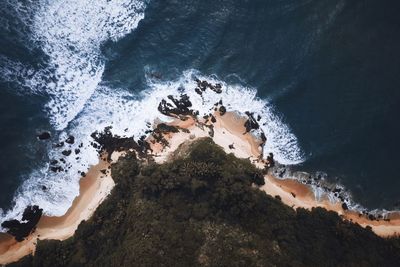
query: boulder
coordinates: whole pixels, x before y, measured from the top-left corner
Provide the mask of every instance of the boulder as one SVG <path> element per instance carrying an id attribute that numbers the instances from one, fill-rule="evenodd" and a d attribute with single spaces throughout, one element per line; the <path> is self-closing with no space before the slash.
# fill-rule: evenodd
<path id="1" fill-rule="evenodd" d="M 75 141 L 75 137 L 74 136 L 70 136 L 64 141 L 69 144 L 73 144 Z"/>

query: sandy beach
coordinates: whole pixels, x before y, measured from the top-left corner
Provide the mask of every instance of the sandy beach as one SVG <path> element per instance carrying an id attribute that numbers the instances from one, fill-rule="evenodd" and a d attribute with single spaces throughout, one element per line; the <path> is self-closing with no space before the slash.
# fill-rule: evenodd
<path id="1" fill-rule="evenodd" d="M 100 204 L 110 193 L 114 185 L 114 182 L 109 171 L 105 175 L 99 171 L 108 168 L 111 164 L 105 161 L 101 161 L 89 170 L 86 176 L 80 180 L 80 192 L 65 215 L 58 217 L 42 216 L 35 232 L 22 242 L 17 242 L 8 234 L 0 234 L 0 264 L 5 264 L 16 261 L 24 256 L 34 252 L 37 240 L 51 239 L 64 240 L 72 236 L 80 223 L 84 220 L 88 220 Z M 154 160 L 160 164 L 172 158 L 175 150 L 183 143 L 198 138 L 209 136 L 210 127 L 213 123 L 213 138 L 214 142 L 224 148 L 227 153 L 232 153 L 239 158 L 249 158 L 258 168 L 264 168 L 265 162 L 259 159 L 262 152 L 261 141 L 252 134 L 246 132 L 244 125 L 245 118 L 233 112 L 229 112 L 224 115 L 214 114 L 216 122 L 202 123 L 191 118 L 184 121 L 176 120 L 169 124 L 187 129 L 189 132 L 180 131 L 176 133 L 164 134 L 164 138 L 169 141 L 169 146 L 165 147 L 154 141 L 150 136 L 148 140 L 153 150 Z M 327 198 L 318 201 L 310 187 L 290 179 L 284 180 L 278 179 L 270 175 L 265 175 L 265 185 L 259 188 L 272 196 L 279 196 L 284 204 L 294 208 L 302 207 L 308 209 L 315 207 L 323 207 L 329 210 L 335 211 L 344 219 L 350 220 L 364 227 L 370 226 L 375 233 L 384 237 L 400 234 L 400 215 L 392 214 L 390 220 L 370 220 L 365 216 L 353 211 L 343 209 L 341 203 L 332 203 Z M 112 161 L 116 161 L 118 157 L 115 152 L 112 156 Z"/>
<path id="2" fill-rule="evenodd" d="M 74 234 L 79 224 L 84 220 L 88 220 L 100 204 L 110 193 L 114 186 L 114 182 L 109 173 L 104 174 L 99 171 L 108 168 L 109 164 L 104 161 L 100 161 L 97 165 L 93 166 L 80 181 L 80 189 L 79 196 L 76 197 L 71 206 L 65 215 L 58 217 L 42 216 L 38 224 L 35 232 L 22 242 L 16 242 L 12 236 L 2 233 L 0 236 L 0 264 L 6 264 L 16 261 L 25 256 L 34 253 L 36 245 L 38 239 L 42 240 L 47 239 L 65 240 Z"/>
<path id="3" fill-rule="evenodd" d="M 283 203 L 295 209 L 300 208 L 312 209 L 314 207 L 322 207 L 328 210 L 335 211 L 344 219 L 357 223 L 363 227 L 369 226 L 376 234 L 385 237 L 400 235 L 400 214 L 396 213 L 392 213 L 387 216 L 386 220 L 380 219 L 370 220 L 367 216 L 351 210 L 344 210 L 341 202 L 332 203 L 327 197 L 317 200 L 311 187 L 303 184 L 293 179 L 279 179 L 270 174 L 265 176 L 265 185 L 259 188 L 272 196 L 279 196 Z M 214 134 L 213 138 L 214 142 L 224 148 L 227 153 L 232 153 L 239 158 L 249 158 L 258 168 L 264 168 L 265 164 L 259 160 L 261 151 L 261 140 L 259 140 L 250 133 L 246 133 L 244 125 L 245 118 L 233 112 L 229 112 L 222 116 L 215 112 Z M 207 128 L 198 126 L 193 120 L 189 121 L 185 121 L 183 126 L 181 121 L 176 122 L 172 125 L 189 128 L 190 133 L 186 133 L 180 132 L 176 134 L 168 136 L 170 144 L 170 146 L 156 153 L 156 162 L 161 163 L 168 159 L 180 144 L 190 139 L 209 136 Z M 229 148 L 232 144 L 234 148 Z"/>

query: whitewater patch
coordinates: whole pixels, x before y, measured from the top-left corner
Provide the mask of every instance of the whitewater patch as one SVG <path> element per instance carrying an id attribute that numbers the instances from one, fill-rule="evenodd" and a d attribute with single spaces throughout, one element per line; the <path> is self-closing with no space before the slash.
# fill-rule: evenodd
<path id="1" fill-rule="evenodd" d="M 101 55 L 100 47 L 104 42 L 109 40 L 116 41 L 136 28 L 139 22 L 144 16 L 144 2 L 133 0 L 62 0 L 58 1 L 50 0 L 41 4 L 40 10 L 36 13 L 33 25 L 35 41 L 41 44 L 42 49 L 49 57 L 49 66 L 52 70 L 54 81 L 48 84 L 47 91 L 52 98 L 47 105 L 51 121 L 57 130 L 63 130 L 82 109 L 86 102 L 91 96 L 100 82 L 104 69 L 104 61 Z"/>
<path id="2" fill-rule="evenodd" d="M 137 28 L 138 24 L 144 17 L 144 12 L 147 0 L 49 0 L 29 1 L 22 3 L 10 0 L 6 6 L 10 7 L 9 15 L 17 14 L 24 25 L 20 27 L 26 28 L 23 38 L 29 38 L 30 43 L 25 46 L 28 48 L 35 47 L 43 52 L 45 56 L 36 66 L 30 66 L 25 62 L 3 56 L 1 57 L 0 72 L 3 80 L 16 83 L 20 86 L 19 93 L 30 93 L 47 95 L 49 100 L 45 108 L 49 116 L 49 120 L 56 130 L 63 130 L 83 108 L 86 102 L 94 92 L 101 80 L 104 70 L 105 61 L 101 53 L 101 45 L 108 41 L 116 41 Z"/>
<path id="3" fill-rule="evenodd" d="M 91 144 L 94 140 L 89 136 L 96 131 L 101 131 L 108 126 L 112 126 L 111 133 L 124 137 L 133 137 L 137 140 L 156 123 L 161 121 L 166 122 L 171 121 L 171 118 L 163 115 L 158 111 L 158 106 L 162 99 L 166 99 L 170 95 L 177 97 L 183 94 L 187 95 L 192 103 L 192 109 L 199 111 L 200 117 L 214 111 L 214 104 L 221 100 L 228 111 L 235 111 L 241 113 L 248 111 L 261 116 L 260 125 L 266 136 L 269 144 L 265 146 L 264 153 L 272 152 L 276 160 L 283 164 L 296 164 L 303 161 L 303 156 L 295 135 L 291 132 L 289 127 L 282 122 L 270 104 L 256 96 L 256 89 L 237 84 L 228 84 L 214 76 L 205 76 L 194 70 L 190 70 L 183 73 L 181 77 L 173 81 L 163 81 L 147 78 L 148 88 L 137 95 L 124 90 L 99 85 L 80 113 L 58 137 L 58 142 L 64 142 L 62 147 L 53 147 L 49 152 L 50 160 L 66 160 L 62 164 L 63 172 L 51 172 L 49 162 L 30 175 L 19 189 L 14 200 L 15 204 L 13 209 L 4 214 L 2 221 L 20 217 L 26 206 L 35 204 L 41 207 L 46 215 L 59 216 L 66 212 L 79 192 L 79 180 L 82 172 L 86 172 L 90 166 L 98 163 L 98 154 L 96 150 Z M 209 90 L 201 96 L 194 91 L 197 85 L 195 77 L 214 83 L 220 83 L 223 89 L 221 94 Z M 75 136 L 75 142 L 71 145 L 64 141 L 71 135 Z M 66 150 L 71 150 L 71 155 L 65 156 L 61 153 Z"/>

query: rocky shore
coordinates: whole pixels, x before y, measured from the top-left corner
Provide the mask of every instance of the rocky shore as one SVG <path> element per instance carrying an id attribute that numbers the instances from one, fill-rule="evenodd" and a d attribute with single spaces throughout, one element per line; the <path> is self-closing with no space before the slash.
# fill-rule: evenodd
<path id="1" fill-rule="evenodd" d="M 0 241 L 0 264 L 12 262 L 34 251 L 37 240 L 52 239 L 63 240 L 73 235 L 78 226 L 82 221 L 90 218 L 94 211 L 109 194 L 114 184 L 111 174 L 111 165 L 116 162 L 119 155 L 128 152 L 135 153 L 136 157 L 147 164 L 154 163 L 160 164 L 173 160 L 175 151 L 187 141 L 206 137 L 210 138 L 226 152 L 231 153 L 237 157 L 248 159 L 260 170 L 264 177 L 264 185 L 259 188 L 272 196 L 278 198 L 289 207 L 311 209 L 317 207 L 321 207 L 337 212 L 342 218 L 372 229 L 377 234 L 383 236 L 391 236 L 400 234 L 400 217 L 398 213 L 373 214 L 367 211 L 351 210 L 349 197 L 343 188 L 325 183 L 323 177 L 313 176 L 303 173 L 294 175 L 289 168 L 281 165 L 274 160 L 274 154 L 268 153 L 264 159 L 264 146 L 268 139 L 264 132 L 259 127 L 260 116 L 249 111 L 242 114 L 229 110 L 221 100 L 212 106 L 208 114 L 201 114 L 192 108 L 191 100 L 187 95 L 183 94 L 178 96 L 169 96 L 160 102 L 158 107 L 159 113 L 174 119 L 169 123 L 158 122 L 141 137 L 122 137 L 114 135 L 111 127 L 107 127 L 101 132 L 96 132 L 91 135 L 93 139 L 92 145 L 99 152 L 99 163 L 86 172 L 81 172 L 81 192 L 65 216 L 57 217 L 42 216 L 42 210 L 37 206 L 29 206 L 23 214 L 22 221 L 14 220 L 3 222 L 2 227 L 7 229 L 8 236 L 3 235 Z M 202 96 L 209 90 L 219 95 L 224 88 L 219 84 L 214 84 L 194 78 L 197 85 L 195 89 L 196 93 Z M 62 160 L 51 160 L 49 171 L 58 172 L 63 170 Z M 66 144 L 72 144 L 76 141 L 72 135 L 65 140 L 54 145 L 61 148 Z M 327 194 L 317 198 L 314 193 L 312 186 L 316 186 L 324 190 Z M 42 134 L 38 137 L 41 141 L 50 139 L 50 135 Z M 66 149 L 61 153 L 66 157 L 74 152 Z M 79 154 L 79 148 L 74 153 Z"/>

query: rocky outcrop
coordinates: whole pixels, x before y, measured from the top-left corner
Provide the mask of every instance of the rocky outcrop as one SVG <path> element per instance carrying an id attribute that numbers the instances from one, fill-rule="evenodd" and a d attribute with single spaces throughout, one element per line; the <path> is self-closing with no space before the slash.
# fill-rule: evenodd
<path id="1" fill-rule="evenodd" d="M 111 160 L 111 154 L 115 151 L 122 151 L 126 150 L 133 149 L 139 153 L 139 154 L 144 155 L 145 151 L 144 152 L 145 147 L 140 145 L 135 141 L 133 137 L 121 137 L 117 135 L 113 135 L 111 131 L 112 127 L 111 126 L 104 128 L 103 132 L 95 132 L 90 135 L 95 140 L 91 144 L 99 153 L 106 152 L 108 156 L 107 155 L 107 160 Z"/>
<path id="2" fill-rule="evenodd" d="M 259 124 L 258 123 L 254 117 L 254 113 L 253 113 L 246 111 L 245 113 L 248 117 L 248 118 L 244 124 L 244 126 L 246 129 L 246 133 L 251 131 L 252 130 L 256 130 L 260 128 Z"/>
<path id="3" fill-rule="evenodd" d="M 214 84 L 210 83 L 205 80 L 201 80 L 197 78 L 195 78 L 195 80 L 197 84 L 197 86 L 195 90 L 199 95 L 201 95 L 207 90 L 205 89 L 209 89 L 219 94 L 222 93 L 222 85 L 218 83 Z"/>
<path id="4" fill-rule="evenodd" d="M 38 207 L 40 206 L 35 205 L 33 206 L 28 206 L 24 211 L 21 222 L 15 219 L 3 222 L 1 226 L 8 229 L 7 233 L 13 235 L 18 242 L 22 241 L 30 234 L 35 230 L 37 224 L 42 216 L 43 210 Z"/>
<path id="5" fill-rule="evenodd" d="M 193 110 L 188 108 L 192 107 L 192 104 L 189 98 L 186 94 L 182 94 L 179 98 L 176 98 L 171 95 L 170 94 L 167 98 L 174 104 L 168 103 L 165 99 L 161 100 L 161 101 L 158 107 L 159 112 L 167 116 L 178 117 L 182 119 L 181 115 L 186 116 L 191 115 L 195 115 Z"/>

